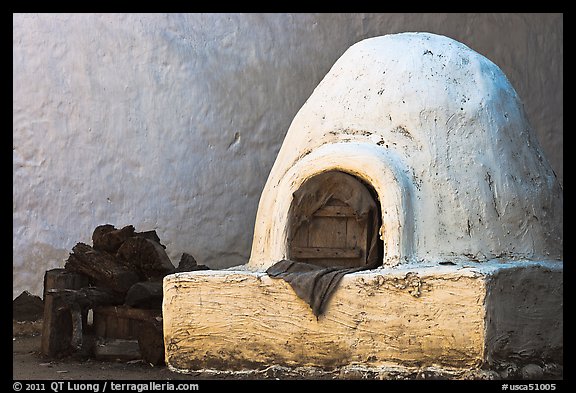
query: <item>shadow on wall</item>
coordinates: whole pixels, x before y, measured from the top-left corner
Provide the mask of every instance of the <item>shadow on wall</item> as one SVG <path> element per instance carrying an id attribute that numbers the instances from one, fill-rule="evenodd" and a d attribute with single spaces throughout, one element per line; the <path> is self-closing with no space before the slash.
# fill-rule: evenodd
<path id="1" fill-rule="evenodd" d="M 43 243 L 30 243 L 26 248 L 17 251 L 20 253 L 19 258 L 23 263 L 20 265 L 13 264 L 13 299 L 25 289 L 34 294 L 42 294 L 43 290 L 43 284 L 42 277 L 44 271 L 53 268 L 60 267 L 69 254 L 69 250 L 56 248 L 49 244 Z"/>

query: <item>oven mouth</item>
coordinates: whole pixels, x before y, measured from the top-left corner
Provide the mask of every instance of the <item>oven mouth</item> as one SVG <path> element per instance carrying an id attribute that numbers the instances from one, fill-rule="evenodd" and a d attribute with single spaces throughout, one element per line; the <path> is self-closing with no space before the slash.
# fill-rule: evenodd
<path id="1" fill-rule="evenodd" d="M 323 267 L 353 268 L 360 267 L 375 268 L 382 265 L 384 254 L 384 244 L 379 235 L 382 224 L 380 201 L 373 187 L 361 179 L 351 174 L 336 170 L 330 170 L 315 175 L 307 180 L 294 192 L 289 212 L 287 240 L 287 259 L 299 262 L 304 262 Z"/>

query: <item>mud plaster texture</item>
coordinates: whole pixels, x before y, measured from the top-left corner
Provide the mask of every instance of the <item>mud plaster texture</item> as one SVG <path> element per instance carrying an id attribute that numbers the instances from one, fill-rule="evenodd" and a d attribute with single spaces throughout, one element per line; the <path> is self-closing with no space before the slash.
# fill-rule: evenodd
<path id="1" fill-rule="evenodd" d="M 521 98 L 538 140 L 558 177 L 562 181 L 563 111 L 563 14 L 354 14 L 13 14 L 13 297 L 25 290 L 40 296 L 44 271 L 61 266 L 76 242 L 89 243 L 93 228 L 107 222 L 119 227 L 133 223 L 139 231 L 156 229 L 174 263 L 184 251 L 213 268 L 223 268 L 245 263 L 249 258 L 257 205 L 265 183 L 292 119 L 337 59 L 353 44 L 365 38 L 406 31 L 426 31 L 452 37 L 489 58 L 503 70 Z"/>
<path id="2" fill-rule="evenodd" d="M 316 319 L 308 307 L 283 280 L 272 279 L 264 273 L 235 270 L 180 273 L 165 277 L 163 314 L 166 363 L 172 370 L 186 373 L 203 369 L 228 370 L 255 370 L 272 366 L 332 369 L 356 365 L 370 369 L 393 366 L 412 367 L 436 367 L 457 370 L 485 370 L 511 374 L 529 365 L 559 365 L 563 363 L 562 262 L 538 262 L 506 263 L 490 261 L 483 263 L 460 263 L 452 265 L 408 265 L 378 269 L 346 275 L 329 303 L 325 314 Z"/>
<path id="3" fill-rule="evenodd" d="M 496 258 L 507 260 L 531 260 L 562 259 L 563 231 L 562 188 L 538 144 L 519 97 L 500 68 L 490 60 L 453 39 L 431 33 L 399 33 L 365 39 L 353 45 L 340 57 L 297 114 L 292 122 L 266 184 L 259 204 L 249 267 L 255 270 L 264 269 L 287 257 L 287 244 L 292 196 L 307 179 L 329 170 L 338 170 L 357 176 L 375 189 L 381 208 L 380 236 L 384 243 L 383 265 L 392 266 L 408 262 L 437 262 L 463 259 L 481 262 Z"/>

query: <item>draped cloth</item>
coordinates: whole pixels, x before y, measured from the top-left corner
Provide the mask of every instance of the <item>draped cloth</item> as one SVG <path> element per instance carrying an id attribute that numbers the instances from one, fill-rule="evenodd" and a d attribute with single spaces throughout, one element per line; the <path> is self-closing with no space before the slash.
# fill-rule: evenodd
<path id="1" fill-rule="evenodd" d="M 370 236 L 366 253 L 366 265 L 352 267 L 332 266 L 321 266 L 311 263 L 285 259 L 279 261 L 268 268 L 266 272 L 270 277 L 283 279 L 290 284 L 297 295 L 309 304 L 315 316 L 321 315 L 325 310 L 327 304 L 345 274 L 376 268 L 381 262 L 381 256 L 378 247 L 378 210 L 374 199 L 366 187 L 352 176 L 341 172 L 328 172 L 308 180 L 299 190 L 294 193 L 290 211 L 289 240 L 293 237 L 300 225 L 304 222 L 308 221 L 314 212 L 326 205 L 331 198 L 337 198 L 351 207 L 357 220 L 367 220 Z"/>
<path id="2" fill-rule="evenodd" d="M 323 267 L 309 263 L 289 260 L 282 260 L 269 267 L 266 272 L 271 278 L 280 278 L 289 283 L 297 295 L 309 304 L 315 316 L 320 316 L 325 310 L 328 301 L 336 289 L 342 277 L 346 274 L 376 268 L 368 265 L 353 268 L 331 267 Z"/>

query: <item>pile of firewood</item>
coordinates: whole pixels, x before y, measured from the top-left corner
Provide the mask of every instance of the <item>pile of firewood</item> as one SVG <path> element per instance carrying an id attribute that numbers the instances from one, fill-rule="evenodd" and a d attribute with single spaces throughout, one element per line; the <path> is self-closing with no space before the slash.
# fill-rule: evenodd
<path id="1" fill-rule="evenodd" d="M 162 278 L 170 273 L 208 269 L 205 265 L 198 265 L 191 255 L 184 253 L 176 269 L 172 263 L 155 231 L 136 232 L 132 224 L 117 230 L 113 225 L 107 224 L 96 227 L 92 236 L 92 246 L 79 242 L 73 247 L 64 267 L 46 271 L 44 278 L 44 315 L 41 348 L 43 354 L 50 357 L 58 357 L 76 354 L 95 357 L 99 359 L 142 360 L 155 365 L 164 363 L 164 349 L 162 327 Z"/>

